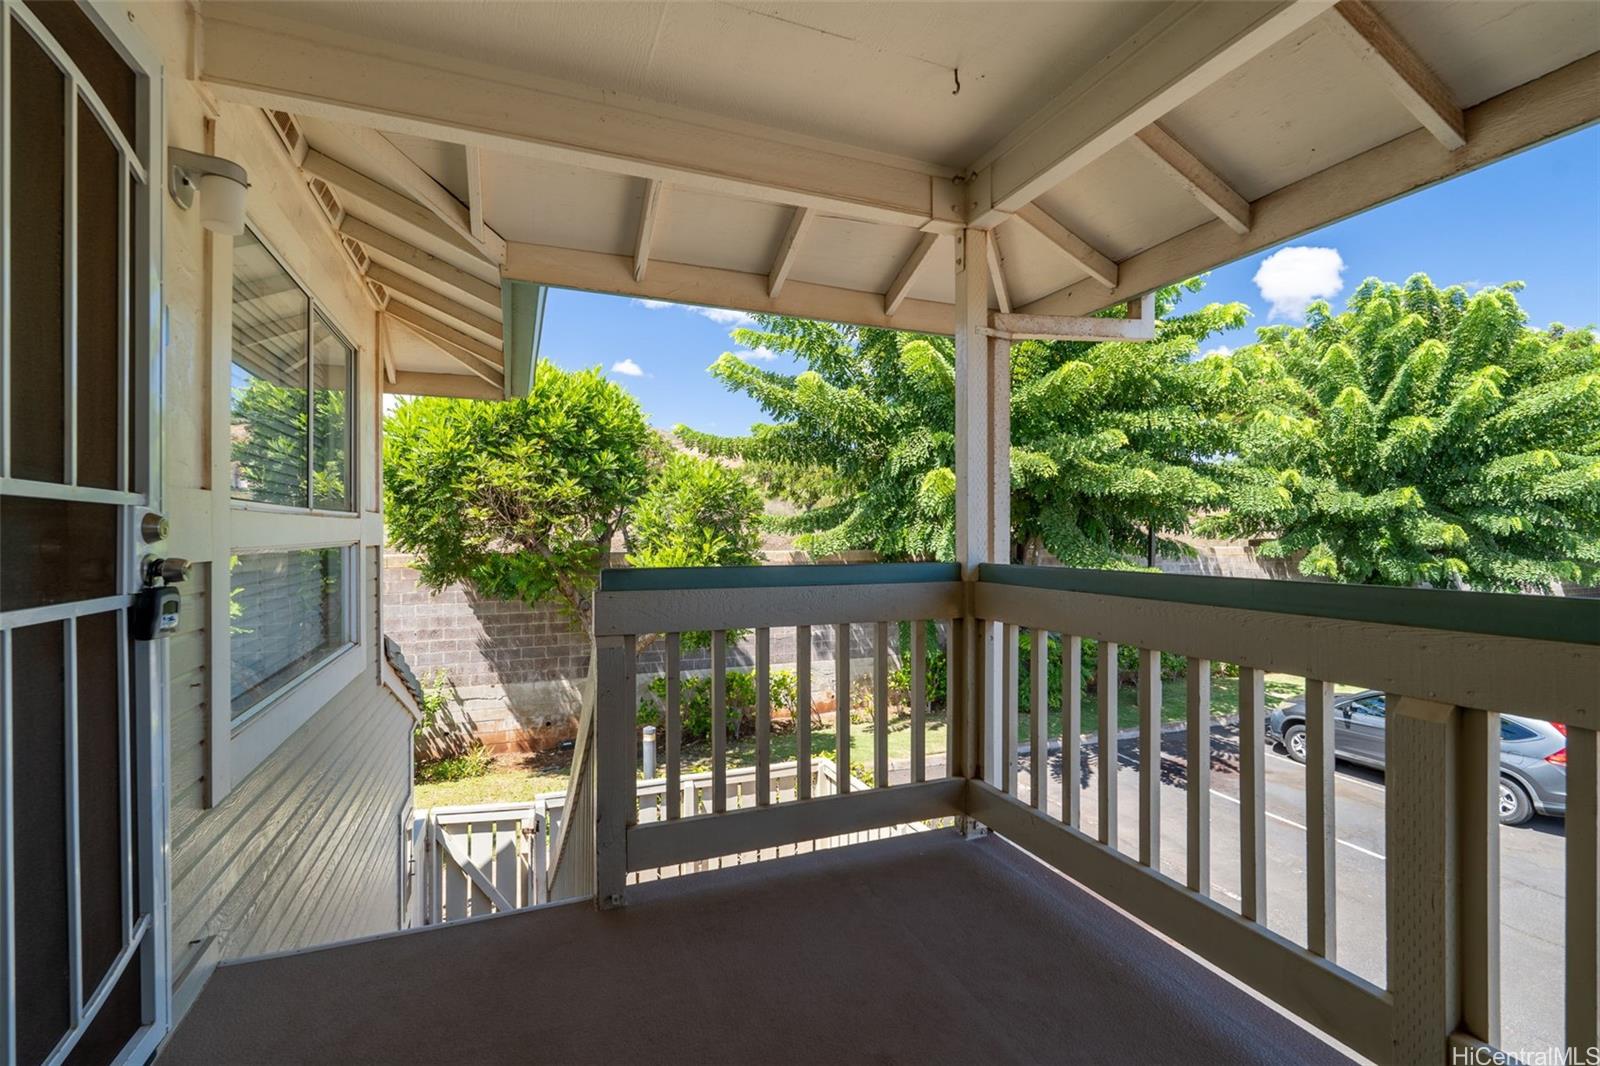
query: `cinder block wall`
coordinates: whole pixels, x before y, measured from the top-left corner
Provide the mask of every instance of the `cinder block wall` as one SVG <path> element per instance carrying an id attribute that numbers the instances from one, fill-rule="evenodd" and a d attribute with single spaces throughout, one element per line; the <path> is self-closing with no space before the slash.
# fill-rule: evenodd
<path id="1" fill-rule="evenodd" d="M 455 719 L 490 751 L 545 750 L 574 735 L 582 682 L 588 671 L 588 641 L 558 608 L 481 598 L 459 585 L 435 593 L 421 586 L 409 555 L 390 551 L 384 562 L 384 633 L 399 643 L 409 664 L 425 686 L 436 688 L 441 670 L 448 678 Z M 834 692 L 836 636 L 831 627 L 817 627 L 812 634 L 813 692 L 820 707 Z M 869 678 L 874 655 L 872 626 L 852 628 L 850 653 L 852 679 Z M 782 628 L 771 632 L 771 661 L 773 669 L 792 669 L 795 658 L 794 629 Z M 664 670 L 664 646 L 659 642 L 643 651 L 637 663 L 641 687 Z M 728 651 L 729 669 L 754 669 L 754 637 L 748 635 Z M 685 652 L 681 668 L 687 673 L 710 671 L 709 651 Z M 892 667 L 899 664 L 891 648 Z"/>

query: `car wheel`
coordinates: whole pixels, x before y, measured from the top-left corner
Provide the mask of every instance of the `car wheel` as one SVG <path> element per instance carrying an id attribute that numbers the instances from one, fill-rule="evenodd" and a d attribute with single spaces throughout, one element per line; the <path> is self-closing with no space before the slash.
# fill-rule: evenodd
<path id="1" fill-rule="evenodd" d="M 1299 724 L 1293 724 L 1286 729 L 1283 736 L 1284 745 L 1291 758 L 1298 762 L 1307 763 L 1307 739 L 1305 727 Z"/>
<path id="2" fill-rule="evenodd" d="M 1530 820 L 1534 812 L 1531 801 L 1522 787 L 1505 777 L 1501 777 L 1499 783 L 1499 793 L 1498 806 L 1499 820 L 1502 825 L 1520 825 Z"/>

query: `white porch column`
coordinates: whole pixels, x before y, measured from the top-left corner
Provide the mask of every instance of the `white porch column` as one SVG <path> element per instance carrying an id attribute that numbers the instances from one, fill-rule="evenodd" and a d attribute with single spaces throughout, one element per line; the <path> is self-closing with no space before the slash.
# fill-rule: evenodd
<path id="1" fill-rule="evenodd" d="M 955 397 L 956 551 L 966 581 L 974 581 L 979 563 L 1008 561 L 1010 540 L 1009 405 L 1010 342 L 992 340 L 982 332 L 987 325 L 989 286 L 987 250 L 991 235 L 985 230 L 967 229 L 957 236 L 955 315 Z M 962 730 L 965 769 L 969 774 L 980 765 L 983 779 L 999 787 L 1003 779 L 1001 765 L 1003 715 L 1001 655 L 1002 637 L 998 622 L 967 619 L 969 669 L 964 677 L 968 711 Z"/>

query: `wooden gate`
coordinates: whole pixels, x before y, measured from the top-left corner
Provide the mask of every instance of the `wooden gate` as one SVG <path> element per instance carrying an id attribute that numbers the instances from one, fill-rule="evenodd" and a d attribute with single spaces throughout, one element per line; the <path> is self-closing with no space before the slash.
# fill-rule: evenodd
<path id="1" fill-rule="evenodd" d="M 416 887 L 420 889 L 421 923 L 436 924 L 520 909 L 544 902 L 546 849 L 544 813 L 536 805 L 523 803 L 436 808 L 417 813 L 414 839 L 420 838 Z"/>

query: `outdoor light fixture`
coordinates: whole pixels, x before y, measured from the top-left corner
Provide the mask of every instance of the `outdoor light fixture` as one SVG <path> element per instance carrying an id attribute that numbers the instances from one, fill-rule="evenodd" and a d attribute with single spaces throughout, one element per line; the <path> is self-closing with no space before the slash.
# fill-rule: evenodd
<path id="1" fill-rule="evenodd" d="M 169 146 L 169 191 L 175 201 L 185 209 L 192 207 L 198 192 L 202 225 L 209 230 L 235 237 L 244 231 L 246 191 L 249 185 L 246 172 L 239 164 L 217 156 L 207 155 Z"/>

